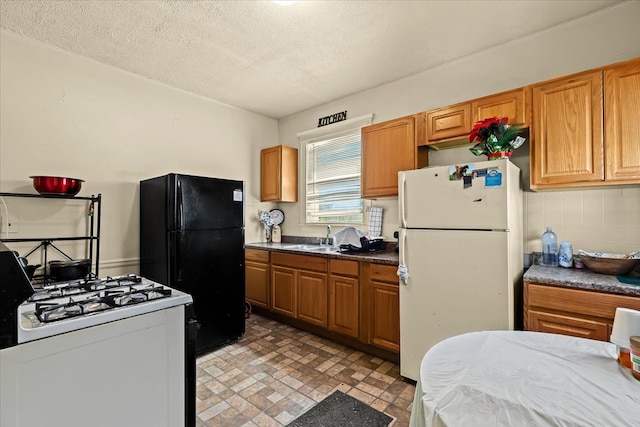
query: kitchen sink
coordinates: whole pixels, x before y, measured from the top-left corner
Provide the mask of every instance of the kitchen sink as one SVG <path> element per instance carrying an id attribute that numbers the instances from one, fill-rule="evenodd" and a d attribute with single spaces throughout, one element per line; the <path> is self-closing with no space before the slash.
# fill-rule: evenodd
<path id="1" fill-rule="evenodd" d="M 302 244 L 293 245 L 283 246 L 283 249 L 297 250 L 301 251 L 320 252 L 338 252 L 339 248 L 335 247 L 319 245 Z"/>

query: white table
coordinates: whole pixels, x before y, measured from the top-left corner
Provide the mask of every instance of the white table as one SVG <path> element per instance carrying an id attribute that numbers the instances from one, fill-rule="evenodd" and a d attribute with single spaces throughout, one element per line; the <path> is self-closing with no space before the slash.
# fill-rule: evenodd
<path id="1" fill-rule="evenodd" d="M 491 331 L 470 333 L 450 338 L 431 348 L 423 358 L 415 394 L 410 424 L 411 427 L 518 426 L 640 426 L 640 384 L 629 371 L 617 364 L 616 347 L 609 343 L 553 334 L 516 331 Z"/>

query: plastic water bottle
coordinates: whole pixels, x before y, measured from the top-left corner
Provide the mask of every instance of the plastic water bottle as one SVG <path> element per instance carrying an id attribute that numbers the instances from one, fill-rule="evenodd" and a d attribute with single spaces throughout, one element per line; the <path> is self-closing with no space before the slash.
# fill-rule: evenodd
<path id="1" fill-rule="evenodd" d="M 546 232 L 542 236 L 542 265 L 557 267 L 558 265 L 558 242 L 556 234 L 553 232 L 551 227 L 547 227 Z"/>

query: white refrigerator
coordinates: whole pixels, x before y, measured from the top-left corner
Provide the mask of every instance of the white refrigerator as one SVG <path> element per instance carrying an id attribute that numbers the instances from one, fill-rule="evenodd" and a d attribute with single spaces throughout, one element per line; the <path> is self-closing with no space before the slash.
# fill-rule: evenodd
<path id="1" fill-rule="evenodd" d="M 487 330 L 512 330 L 515 324 L 520 325 L 521 311 L 521 282 L 523 271 L 523 196 L 520 184 L 520 170 L 508 160 L 498 160 L 447 166 L 438 166 L 399 173 L 400 255 L 400 375 L 418 381 L 421 359 L 431 347 L 444 339 L 467 332 Z"/>

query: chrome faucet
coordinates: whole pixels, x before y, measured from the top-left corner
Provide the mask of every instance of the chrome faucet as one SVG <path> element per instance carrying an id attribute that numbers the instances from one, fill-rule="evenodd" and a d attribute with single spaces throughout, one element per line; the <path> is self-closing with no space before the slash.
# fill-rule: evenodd
<path id="1" fill-rule="evenodd" d="M 326 245 L 329 246 L 330 246 L 329 240 L 330 238 L 331 231 L 331 227 L 332 226 L 328 225 L 326 227 Z"/>

